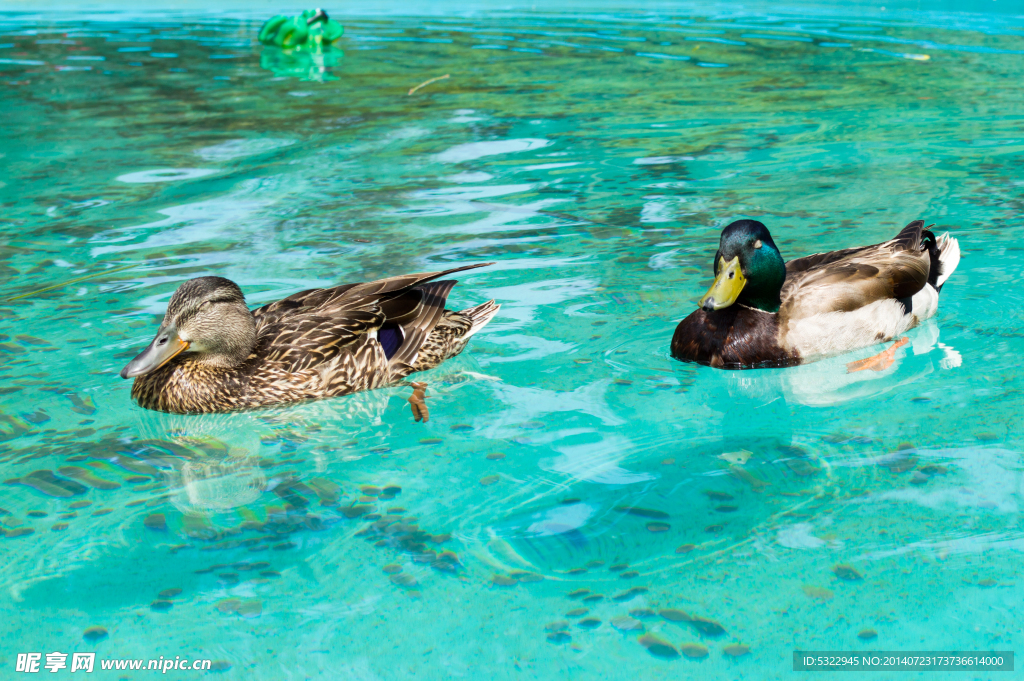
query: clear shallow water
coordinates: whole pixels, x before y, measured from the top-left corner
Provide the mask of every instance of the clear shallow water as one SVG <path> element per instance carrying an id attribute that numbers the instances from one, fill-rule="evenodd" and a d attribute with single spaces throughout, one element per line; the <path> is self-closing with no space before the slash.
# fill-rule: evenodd
<path id="1" fill-rule="evenodd" d="M 254 42 L 258 18 L 107 13 L 65 23 L 47 14 L 0 14 L 0 83 L 4 90 L 0 187 L 0 458 L 3 546 L 1 666 L 12 669 L 17 652 L 96 651 L 101 658 L 205 657 L 223 662 L 224 678 L 674 677 L 781 678 L 790 675 L 792 649 L 1019 650 L 1021 454 L 1019 228 L 1024 103 L 1018 93 L 1024 22 L 1009 15 L 913 13 L 869 20 L 810 5 L 777 15 L 682 6 L 656 14 L 521 12 L 345 18 L 344 55 L 293 70 Z M 497 265 L 462 276 L 454 304 L 497 298 L 503 310 L 461 357 L 428 374 L 431 421 L 417 425 L 399 388 L 273 411 L 210 417 L 167 416 L 139 410 L 116 371 L 149 340 L 172 291 L 185 278 L 214 273 L 239 281 L 253 306 L 313 286 L 487 260 Z M 740 216 L 764 220 L 787 258 L 886 239 L 919 216 L 957 235 L 966 256 L 942 294 L 941 308 L 884 373 L 845 374 L 845 364 L 882 348 L 793 369 L 732 373 L 679 364 L 667 356 L 672 330 L 705 289 L 720 228 Z M 621 617 L 641 609 L 676 608 L 720 623 L 721 636 L 659 617 L 640 618 L 644 630 L 671 644 L 700 643 L 710 650 L 705 660 L 656 658 Z M 110 634 L 97 644 L 82 638 L 93 625 Z M 444 73 L 452 76 L 408 96 L 408 89 Z M 751 650 L 736 660 L 723 653 L 735 642 Z"/>

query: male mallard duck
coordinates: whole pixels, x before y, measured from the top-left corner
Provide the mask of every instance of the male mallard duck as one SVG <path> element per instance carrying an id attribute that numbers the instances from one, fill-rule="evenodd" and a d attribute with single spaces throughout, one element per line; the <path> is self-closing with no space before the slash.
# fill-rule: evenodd
<path id="1" fill-rule="evenodd" d="M 674 357 L 720 368 L 738 369 L 790 366 L 857 349 L 895 338 L 937 312 L 939 290 L 960 262 L 959 242 L 946 234 L 938 238 L 919 220 L 912 222 L 893 239 L 881 244 L 812 255 L 785 263 L 765 225 L 753 220 L 738 220 L 724 228 L 714 263 L 716 280 L 699 302 L 700 308 L 678 323 L 670 348 Z M 850 371 L 867 368 L 880 369 L 889 365 L 900 340 L 874 363 L 866 361 Z"/>
<path id="2" fill-rule="evenodd" d="M 173 295 L 157 335 L 150 345 L 121 371 L 122 378 L 136 377 L 131 394 L 143 408 L 179 413 L 223 412 L 340 395 L 395 384 L 411 373 L 432 368 L 463 351 L 469 338 L 489 322 L 500 307 L 492 301 L 460 311 L 445 310 L 446 300 L 456 280 L 435 281 L 446 275 L 491 264 L 483 263 L 434 272 L 404 275 L 371 282 L 303 291 L 250 312 L 239 287 L 226 278 L 207 276 L 184 282 Z"/>

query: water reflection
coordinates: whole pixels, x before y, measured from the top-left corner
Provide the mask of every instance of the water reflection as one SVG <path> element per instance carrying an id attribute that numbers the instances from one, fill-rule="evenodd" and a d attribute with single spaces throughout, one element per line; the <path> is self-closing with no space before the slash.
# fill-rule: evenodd
<path id="1" fill-rule="evenodd" d="M 305 81 L 322 83 L 339 79 L 331 70 L 336 68 L 344 57 L 344 52 L 336 48 L 328 48 L 321 52 L 313 52 L 301 49 L 293 49 L 265 46 L 260 57 L 260 66 L 278 77 L 287 78 L 294 78 Z"/>

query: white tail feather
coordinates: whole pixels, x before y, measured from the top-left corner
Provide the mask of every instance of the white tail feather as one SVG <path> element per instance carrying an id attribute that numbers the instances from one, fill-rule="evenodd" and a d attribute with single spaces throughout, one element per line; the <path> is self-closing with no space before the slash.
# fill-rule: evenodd
<path id="1" fill-rule="evenodd" d="M 937 240 L 937 245 L 939 249 L 939 260 L 941 267 L 940 273 L 937 279 L 937 287 L 941 287 L 957 267 L 960 261 L 960 248 L 957 239 L 950 237 L 948 233 L 943 233 Z"/>

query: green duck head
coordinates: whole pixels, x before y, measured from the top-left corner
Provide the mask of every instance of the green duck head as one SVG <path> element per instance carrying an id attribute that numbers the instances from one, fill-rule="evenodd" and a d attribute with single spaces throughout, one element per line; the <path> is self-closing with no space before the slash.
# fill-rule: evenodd
<path id="1" fill-rule="evenodd" d="M 780 293 L 786 277 L 785 263 L 767 228 L 756 220 L 738 220 L 727 226 L 722 232 L 719 249 L 714 260 L 715 281 L 699 302 L 699 306 L 706 312 L 723 309 L 737 303 L 768 312 L 777 312 L 780 305 Z"/>

